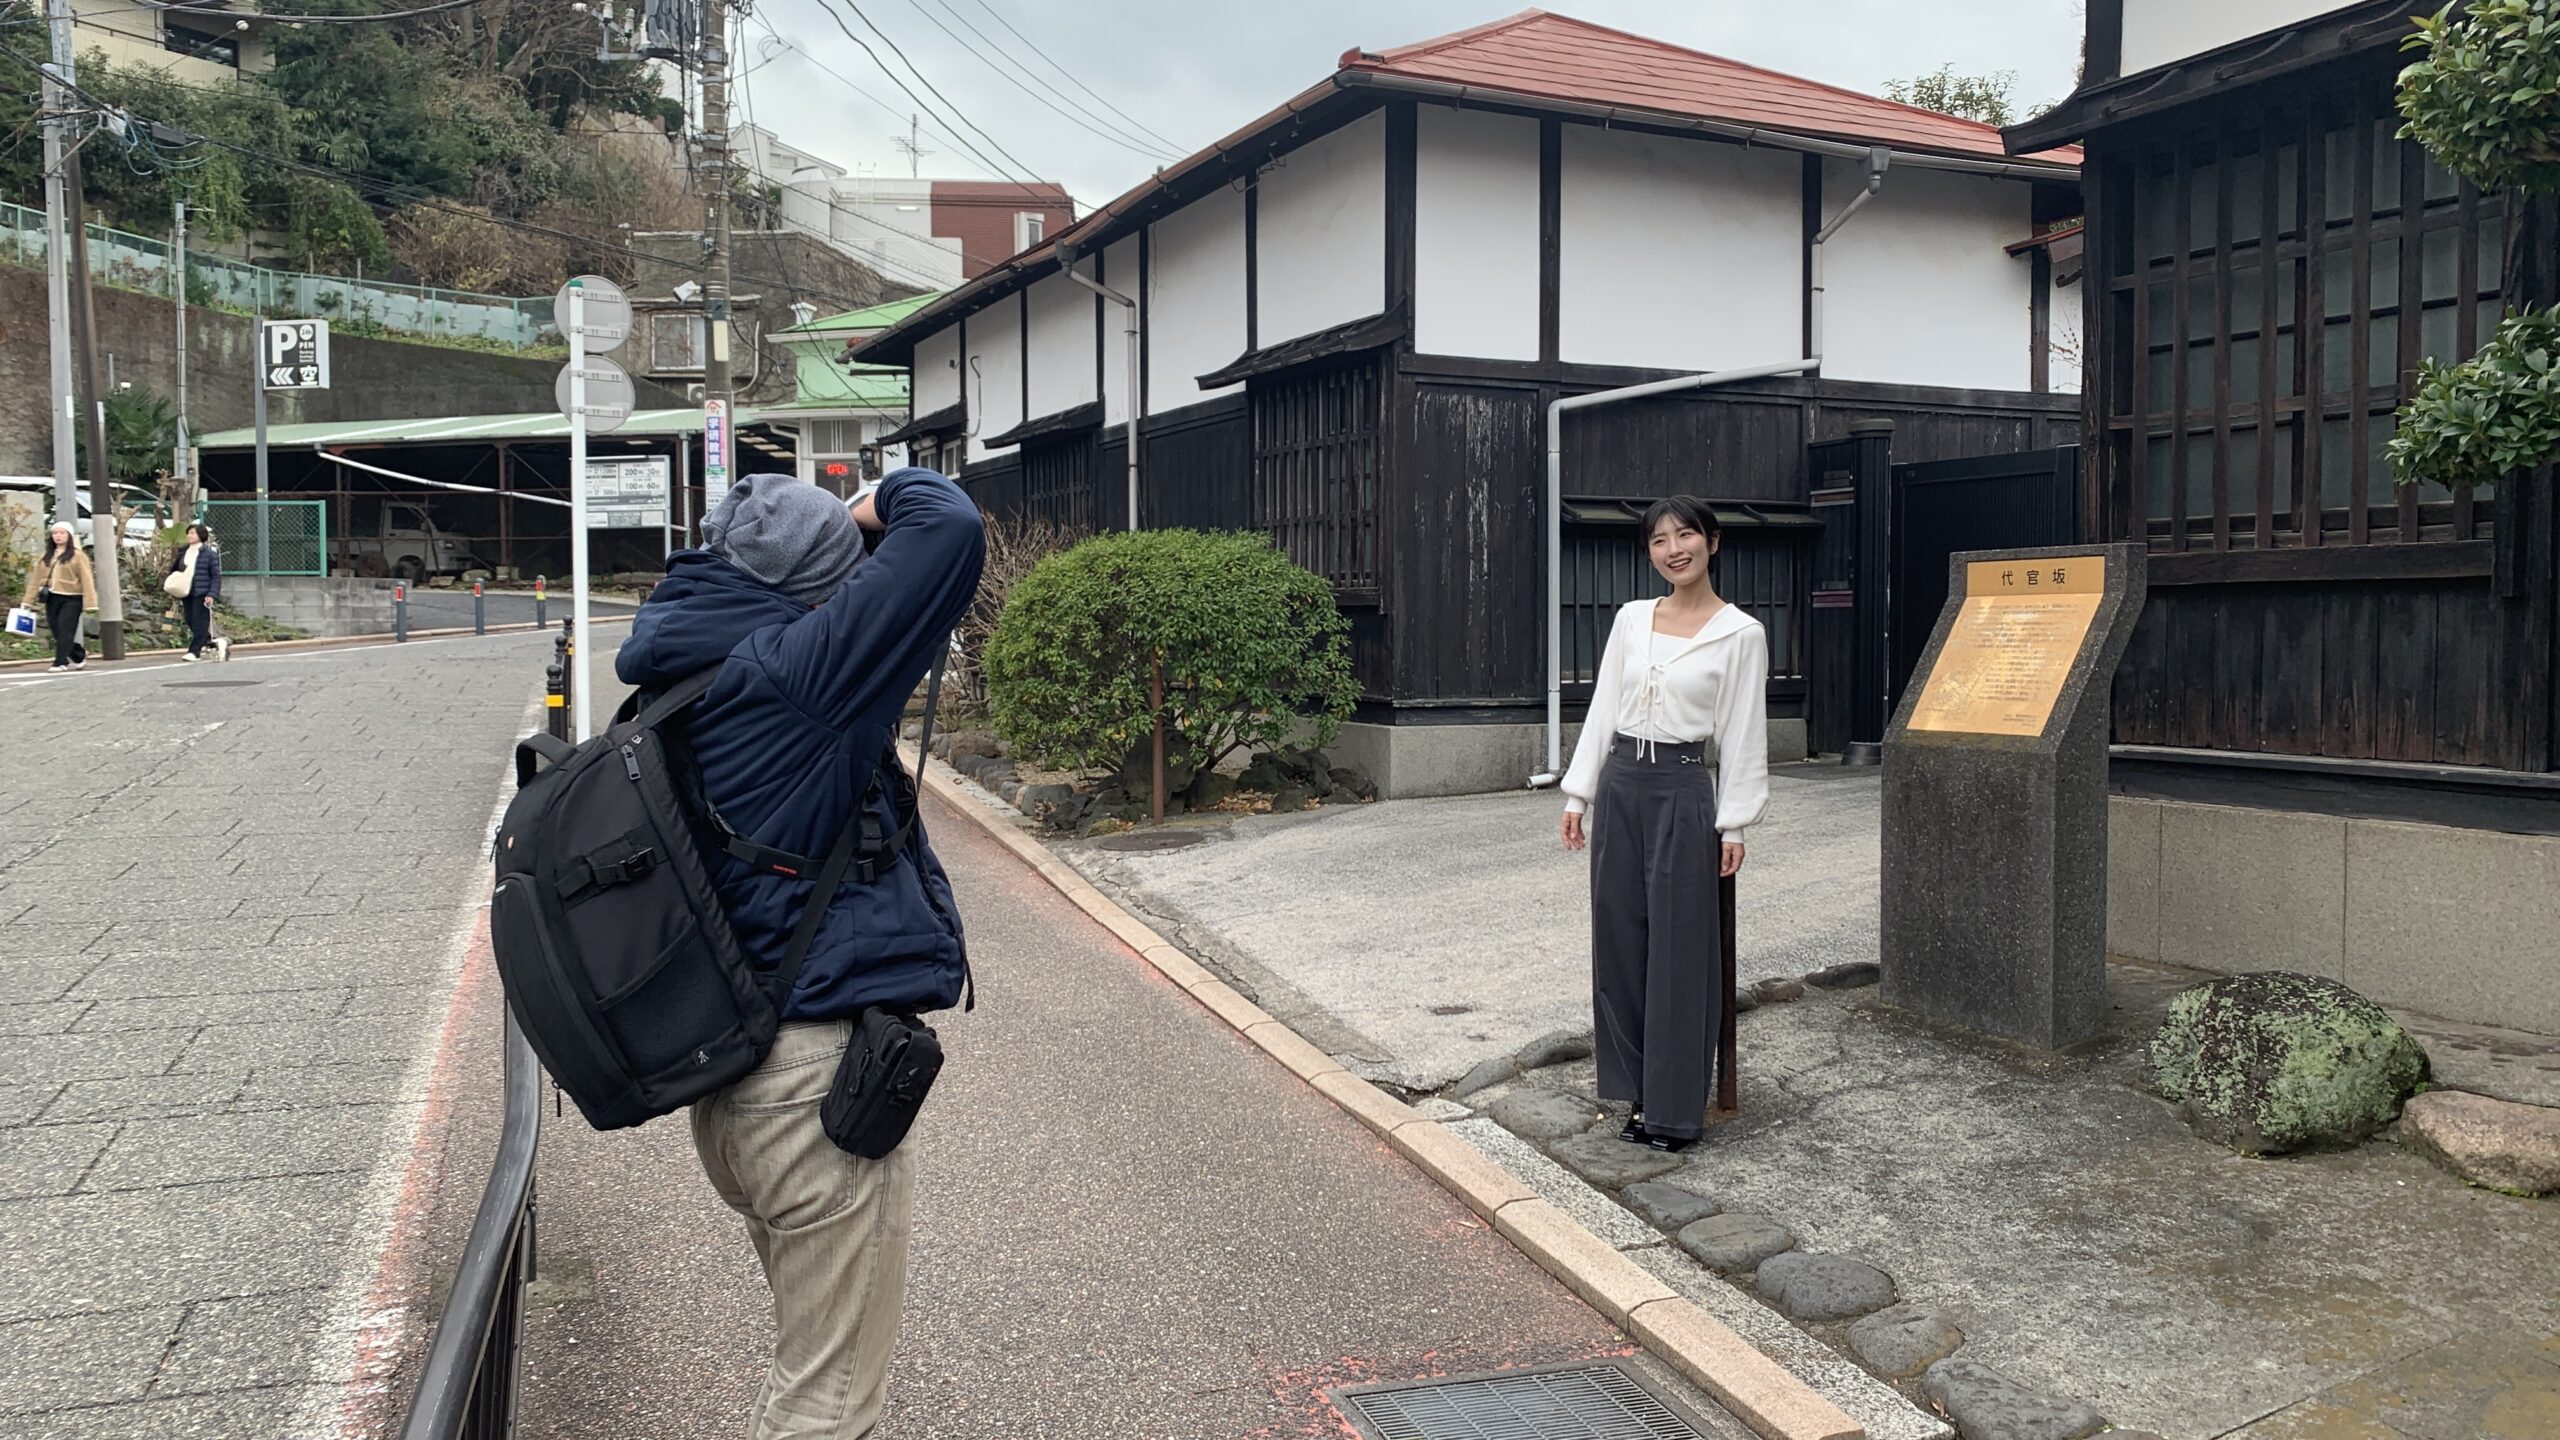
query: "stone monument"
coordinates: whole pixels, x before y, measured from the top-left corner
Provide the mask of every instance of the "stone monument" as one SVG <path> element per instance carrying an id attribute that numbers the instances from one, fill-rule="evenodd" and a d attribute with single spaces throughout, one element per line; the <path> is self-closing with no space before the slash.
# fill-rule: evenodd
<path id="1" fill-rule="evenodd" d="M 2111 681 L 2146 595 L 2145 551 L 2136 544 L 1960 552 L 1951 557 L 1949 598 L 1885 737 L 1882 807 L 1881 986 L 1887 1003 L 2026 1044 L 2057 1050 L 2094 1035 L 2105 1014 L 2107 779 Z"/>

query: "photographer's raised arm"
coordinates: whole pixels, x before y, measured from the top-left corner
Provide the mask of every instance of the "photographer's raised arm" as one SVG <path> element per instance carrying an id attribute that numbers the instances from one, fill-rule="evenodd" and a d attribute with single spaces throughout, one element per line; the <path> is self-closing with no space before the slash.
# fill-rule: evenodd
<path id="1" fill-rule="evenodd" d="M 780 632 L 766 663 L 789 701 L 811 719 L 835 728 L 847 728 L 866 718 L 894 724 L 890 710 L 903 703 L 940 653 L 976 595 L 984 553 L 983 521 L 974 504 L 954 482 L 933 471 L 911 468 L 891 473 L 872 498 L 885 530 L 871 541 L 871 551 L 835 596 Z"/>

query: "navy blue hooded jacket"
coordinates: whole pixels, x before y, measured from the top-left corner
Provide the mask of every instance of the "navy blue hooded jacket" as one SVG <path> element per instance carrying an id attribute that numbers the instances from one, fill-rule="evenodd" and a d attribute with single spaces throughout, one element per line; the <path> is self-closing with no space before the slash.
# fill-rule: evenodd
<path id="1" fill-rule="evenodd" d="M 874 502 L 885 529 L 837 595 L 812 610 L 703 550 L 679 551 L 638 614 L 615 663 L 620 679 L 642 689 L 661 689 L 711 664 L 723 663 L 718 680 L 689 713 L 687 733 L 709 803 L 731 827 L 751 841 L 815 859 L 828 851 L 871 781 L 903 708 L 975 596 L 983 558 L 983 521 L 956 484 L 932 471 L 907 467 L 888 476 Z M 960 998 L 964 968 L 960 922 L 941 864 L 924 849 L 866 884 L 849 879 L 839 888 L 808 954 L 783 1018 L 806 1021 L 845 1017 L 869 1005 L 947 1008 Z M 708 851 L 719 892 L 748 957 L 765 969 L 777 968 L 813 884 L 753 869 L 722 852 Z M 896 828 L 887 786 L 874 806 L 884 834 Z"/>

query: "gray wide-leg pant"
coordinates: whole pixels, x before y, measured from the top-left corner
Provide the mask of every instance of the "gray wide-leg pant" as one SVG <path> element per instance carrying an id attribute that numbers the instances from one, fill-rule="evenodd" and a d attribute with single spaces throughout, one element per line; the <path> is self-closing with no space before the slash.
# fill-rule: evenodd
<path id="1" fill-rule="evenodd" d="M 1701 745 L 1657 745 L 1649 758 L 1638 741 L 1614 737 L 1589 818 L 1595 1048 L 1599 1094 L 1603 1099 L 1635 1102 L 1651 1132 L 1690 1139 L 1703 1133 L 1715 1045 L 1725 1001 L 1720 985 L 1722 928 L 1730 919 L 1721 913 L 1715 773 Z"/>

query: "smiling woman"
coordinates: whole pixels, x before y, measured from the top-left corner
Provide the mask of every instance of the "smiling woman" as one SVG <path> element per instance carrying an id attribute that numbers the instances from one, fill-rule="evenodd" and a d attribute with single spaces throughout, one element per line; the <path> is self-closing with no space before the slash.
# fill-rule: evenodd
<path id="1" fill-rule="evenodd" d="M 1709 1051 L 1723 1027 L 1726 986 L 1719 963 L 1732 922 L 1730 881 L 1743 864 L 1745 833 L 1764 813 L 1768 794 L 1765 697 L 1769 647 L 1761 624 L 1717 594 L 1709 562 L 1721 544 L 1721 524 L 1705 502 L 1679 495 L 1653 504 L 1642 527 L 1649 562 L 1671 589 L 1669 597 L 1630 603 L 1618 612 L 1596 679 L 1592 705 L 1563 787 L 1569 796 L 1560 829 L 1566 847 L 1591 850 L 1595 1046 L 1600 1097 L 1634 1106 L 1620 1138 L 1670 1152 L 1684 1149 L 1703 1133 L 1712 1073 Z"/>

